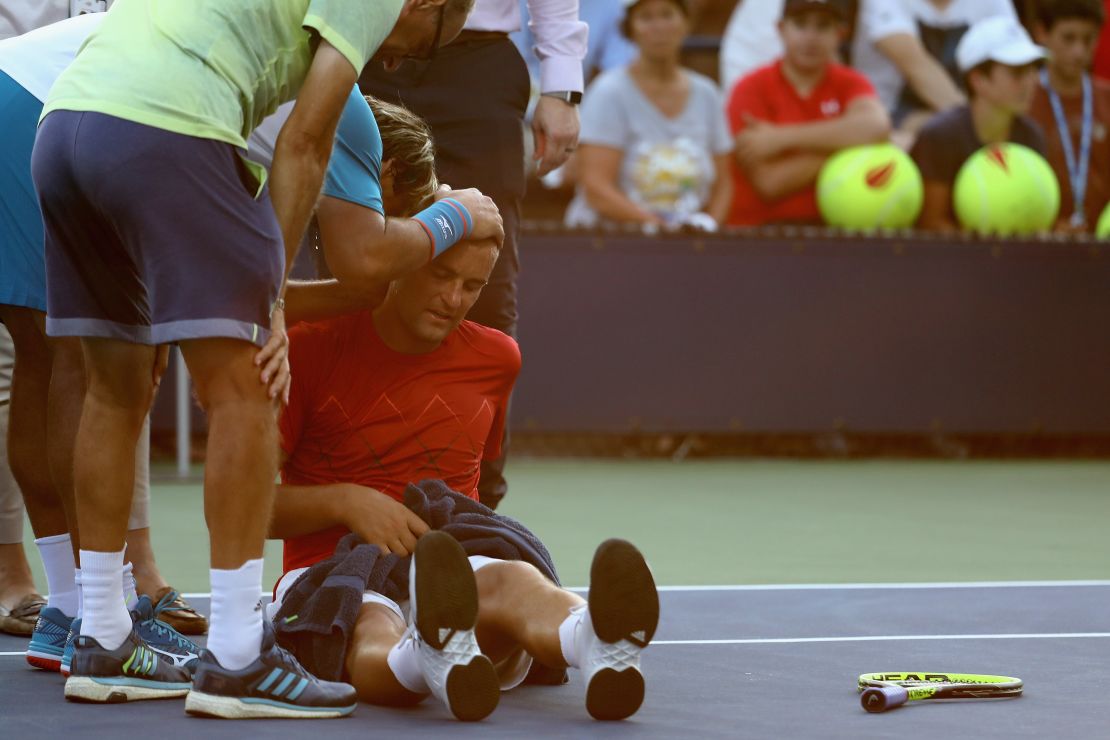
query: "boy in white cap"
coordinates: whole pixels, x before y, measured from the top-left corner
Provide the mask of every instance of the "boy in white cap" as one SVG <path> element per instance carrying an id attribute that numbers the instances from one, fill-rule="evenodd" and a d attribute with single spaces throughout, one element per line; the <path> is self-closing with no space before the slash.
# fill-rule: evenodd
<path id="1" fill-rule="evenodd" d="M 956 52 L 957 64 L 965 79 L 969 95 L 969 104 L 937 114 L 923 128 L 911 152 L 925 180 L 925 202 L 918 226 L 926 230 L 952 232 L 959 230 L 952 206 L 952 190 L 957 173 L 967 158 L 987 144 L 1009 141 L 1027 146 L 1045 155 L 1044 136 L 1039 126 L 1027 116 L 1037 85 L 1037 64 L 1046 57 L 1044 49 L 1036 45 L 1022 26 L 1013 17 L 997 16 L 976 23 L 961 40 Z"/>

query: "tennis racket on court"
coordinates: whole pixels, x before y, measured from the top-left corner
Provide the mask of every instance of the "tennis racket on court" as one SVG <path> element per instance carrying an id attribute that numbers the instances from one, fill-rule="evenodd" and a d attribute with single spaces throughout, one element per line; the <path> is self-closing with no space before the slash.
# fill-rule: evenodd
<path id="1" fill-rule="evenodd" d="M 1019 678 L 1002 676 L 970 674 L 922 672 L 912 673 L 869 673 L 858 676 L 858 689 L 861 693 L 861 705 L 868 712 L 879 713 L 911 701 L 942 699 L 975 699 L 1017 697 L 1023 693 L 1023 682 Z"/>

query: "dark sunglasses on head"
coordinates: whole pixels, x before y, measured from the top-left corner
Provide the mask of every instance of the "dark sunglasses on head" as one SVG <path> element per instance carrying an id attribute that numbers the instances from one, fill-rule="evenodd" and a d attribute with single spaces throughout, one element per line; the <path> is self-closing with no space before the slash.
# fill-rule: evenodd
<path id="1" fill-rule="evenodd" d="M 446 2 L 439 6 L 439 12 L 433 41 L 430 48 L 416 55 L 411 55 L 411 59 L 423 61 L 430 61 L 434 59 L 439 47 L 445 18 Z"/>

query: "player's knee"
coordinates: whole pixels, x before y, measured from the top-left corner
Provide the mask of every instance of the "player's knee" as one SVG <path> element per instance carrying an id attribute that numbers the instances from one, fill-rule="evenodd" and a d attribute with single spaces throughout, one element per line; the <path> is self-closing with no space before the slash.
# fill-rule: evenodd
<path id="1" fill-rule="evenodd" d="M 240 354 L 229 357 L 230 361 L 225 364 L 206 364 L 198 370 L 191 370 L 197 398 L 203 408 L 209 413 L 225 404 L 246 405 L 257 405 L 268 408 L 272 405 L 267 393 L 266 386 L 260 382 L 261 369 L 254 365 L 252 356 Z"/>
<path id="2" fill-rule="evenodd" d="M 479 570 L 475 576 L 479 591 L 479 599 L 485 601 L 520 590 L 522 588 L 531 588 L 548 582 L 541 572 L 529 563 L 522 561 L 503 561 L 487 565 Z"/>

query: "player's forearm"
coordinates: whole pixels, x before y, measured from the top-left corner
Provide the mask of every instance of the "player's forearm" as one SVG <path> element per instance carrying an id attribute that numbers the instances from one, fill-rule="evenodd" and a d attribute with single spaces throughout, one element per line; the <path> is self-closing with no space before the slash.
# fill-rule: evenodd
<path id="1" fill-rule="evenodd" d="M 392 219 L 386 218 L 383 231 L 369 235 L 364 243 L 358 250 L 358 257 L 348 266 L 354 269 L 347 274 L 336 273 L 337 279 L 355 284 L 386 284 L 421 268 L 431 259 L 433 246 L 427 233 L 415 219 Z"/>
<path id="2" fill-rule="evenodd" d="M 879 108 L 870 108 L 856 112 L 849 112 L 838 118 L 826 121 L 802 124 L 780 126 L 780 134 L 783 138 L 780 151 L 798 150 L 810 152 L 834 152 L 845 148 L 882 141 L 890 137 L 891 123 L 888 115 Z"/>
<path id="3" fill-rule="evenodd" d="M 286 266 L 285 275 L 287 279 L 295 258 L 302 238 L 321 189 L 331 151 L 331 137 L 327 140 L 325 149 L 322 141 L 284 135 L 284 129 L 277 142 L 271 175 L 270 196 L 282 234 L 285 246 Z"/>
<path id="4" fill-rule="evenodd" d="M 814 184 L 826 159 L 824 155 L 812 153 L 783 156 L 776 160 L 758 165 L 749 171 L 749 178 L 758 195 L 765 201 L 770 202 L 779 200 Z"/>
<path id="5" fill-rule="evenodd" d="M 341 484 L 305 486 L 281 484 L 277 486 L 273 512 L 270 526 L 269 537 L 275 539 L 287 539 L 306 535 L 337 526 L 347 526 L 342 516 L 345 487 Z"/>
<path id="6" fill-rule="evenodd" d="M 310 321 L 319 321 L 355 312 L 374 309 L 384 300 L 388 287 L 387 283 L 350 286 L 337 280 L 311 281 L 290 280 L 287 285 L 285 298 L 286 302 L 285 315 L 287 327 L 299 322 Z"/>

